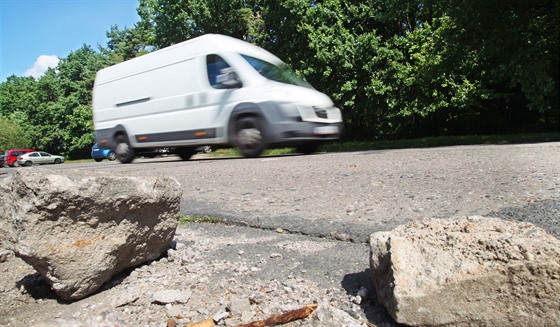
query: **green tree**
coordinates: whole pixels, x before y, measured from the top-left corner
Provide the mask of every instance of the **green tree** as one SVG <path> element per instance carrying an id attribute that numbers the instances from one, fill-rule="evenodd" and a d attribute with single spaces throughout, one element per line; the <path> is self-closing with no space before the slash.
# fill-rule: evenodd
<path id="1" fill-rule="evenodd" d="M 6 118 L 0 117 L 0 150 L 3 154 L 5 150 L 17 148 L 27 148 L 31 146 L 31 142 L 30 139 L 23 128 L 15 121 Z"/>
<path id="2" fill-rule="evenodd" d="M 506 115 L 512 118 L 511 123 L 526 124 L 528 119 L 547 122 L 556 128 L 559 121 L 560 109 L 560 43 L 560 3 L 554 0 L 530 1 L 465 0 L 459 3 L 451 2 L 449 13 L 456 23 L 455 35 L 458 39 L 458 45 L 477 52 L 479 56 L 480 70 L 484 75 L 484 82 L 492 92 L 490 105 L 502 107 Z"/>
<path id="3" fill-rule="evenodd" d="M 62 59 L 58 66 L 57 80 L 61 88 L 61 96 L 56 103 L 48 104 L 45 108 L 45 113 L 51 120 L 51 143 L 49 147 L 56 147 L 59 152 L 72 157 L 84 157 L 88 155 L 90 148 L 94 141 L 91 104 L 93 85 L 97 71 L 107 66 L 111 61 L 103 54 L 93 50 L 90 46 L 85 45 L 76 51 L 70 53 L 68 57 Z"/>
<path id="4" fill-rule="evenodd" d="M 175 44 L 206 33 L 217 33 L 229 35 L 238 38 L 253 41 L 263 38 L 263 22 L 258 11 L 259 7 L 257 1 L 233 0 L 140 0 L 138 13 L 142 21 L 136 26 L 146 33 L 153 35 L 153 46 L 160 48 Z"/>
<path id="5" fill-rule="evenodd" d="M 24 148 L 32 146 L 29 130 L 28 116 L 31 111 L 38 106 L 39 101 L 36 97 L 38 86 L 37 81 L 32 77 L 19 77 L 12 75 L 4 82 L 0 84 L 0 150 L 5 150 L 11 148 Z"/>
<path id="6" fill-rule="evenodd" d="M 30 109 L 38 105 L 39 101 L 36 97 L 37 85 L 37 81 L 32 77 L 20 77 L 13 75 L 8 77 L 6 81 L 0 84 L 0 116 L 8 117 L 15 112 L 26 112 Z"/>
<path id="7" fill-rule="evenodd" d="M 150 41 L 149 32 L 139 27 L 119 29 L 118 25 L 113 25 L 110 30 L 106 32 L 107 38 L 109 39 L 107 43 L 107 48 L 102 48 L 102 51 L 110 57 L 112 62 L 116 63 L 131 59 L 150 52 L 154 48 L 148 44 Z"/>
<path id="8" fill-rule="evenodd" d="M 328 0 L 313 6 L 309 6 L 303 19 L 298 28 L 305 36 L 310 53 L 306 61 L 307 65 L 303 72 L 313 85 L 321 85 L 321 90 L 331 96 L 337 105 L 343 109 L 346 123 L 354 131 L 359 130 L 364 131 L 369 125 L 365 118 L 367 116 L 364 98 L 369 73 L 363 69 L 365 63 L 369 61 L 379 43 L 375 31 L 365 30 L 363 26 L 354 25 L 353 20 L 359 20 L 362 14 L 361 5 L 351 1 Z"/>

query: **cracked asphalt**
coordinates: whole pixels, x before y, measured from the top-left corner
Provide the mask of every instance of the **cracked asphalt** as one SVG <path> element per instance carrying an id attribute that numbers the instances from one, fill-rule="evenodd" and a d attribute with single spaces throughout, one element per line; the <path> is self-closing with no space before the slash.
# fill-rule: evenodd
<path id="1" fill-rule="evenodd" d="M 480 215 L 527 221 L 540 225 L 556 236 L 560 236 L 558 221 L 560 214 L 560 143 L 544 143 L 539 144 L 467 146 L 420 149 L 393 150 L 273 157 L 250 159 L 202 159 L 184 163 L 170 163 L 168 168 L 184 187 L 182 210 L 185 214 L 217 217 L 229 223 L 273 230 L 279 228 L 295 233 L 365 243 L 371 233 L 391 229 L 400 224 L 423 218 L 447 218 L 470 215 Z"/>

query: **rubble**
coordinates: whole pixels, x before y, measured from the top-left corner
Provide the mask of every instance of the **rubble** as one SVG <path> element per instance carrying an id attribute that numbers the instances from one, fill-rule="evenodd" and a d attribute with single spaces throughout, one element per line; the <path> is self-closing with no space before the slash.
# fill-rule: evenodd
<path id="1" fill-rule="evenodd" d="M 0 199 L 0 235 L 6 246 L 40 273 L 62 300 L 77 300 L 92 294 L 113 277 L 124 270 L 158 258 L 164 253 L 174 236 L 179 216 L 179 204 L 182 191 L 177 181 L 170 178 L 149 177 L 144 178 L 65 170 L 55 171 L 35 168 L 27 170 L 18 170 L 0 182 L 0 191 L 3 195 Z"/>
<path id="2" fill-rule="evenodd" d="M 560 240 L 548 234 L 541 228 L 528 223 L 521 223 L 477 216 L 454 219 L 429 219 L 400 226 L 389 232 L 379 232 L 371 235 L 370 272 L 376 287 L 378 301 L 383 304 L 397 322 L 413 326 L 468 326 L 472 325 L 519 326 L 554 326 L 560 321 L 559 299 L 560 289 Z"/>

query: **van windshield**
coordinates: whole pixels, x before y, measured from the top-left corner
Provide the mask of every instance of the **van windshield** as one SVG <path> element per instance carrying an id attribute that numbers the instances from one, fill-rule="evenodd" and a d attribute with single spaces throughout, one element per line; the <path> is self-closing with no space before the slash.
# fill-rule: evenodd
<path id="1" fill-rule="evenodd" d="M 241 54 L 241 56 L 260 74 L 266 78 L 274 81 L 283 83 L 312 88 L 310 84 L 297 75 L 285 64 L 278 66 L 275 65 L 257 58 Z"/>

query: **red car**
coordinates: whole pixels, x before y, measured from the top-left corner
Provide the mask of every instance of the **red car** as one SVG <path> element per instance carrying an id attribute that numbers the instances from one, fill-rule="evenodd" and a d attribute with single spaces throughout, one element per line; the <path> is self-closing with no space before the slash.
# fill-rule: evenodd
<path id="1" fill-rule="evenodd" d="M 3 162 L 4 167 L 9 167 L 7 166 L 13 167 L 17 166 L 17 157 L 20 155 L 31 152 L 33 152 L 36 150 L 28 149 L 10 149 L 5 152 L 4 159 L 4 164 Z"/>

